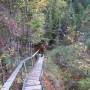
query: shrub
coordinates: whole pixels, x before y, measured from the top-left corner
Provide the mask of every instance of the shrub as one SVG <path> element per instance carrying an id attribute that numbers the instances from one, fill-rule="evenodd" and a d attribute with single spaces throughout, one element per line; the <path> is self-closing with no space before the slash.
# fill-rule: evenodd
<path id="1" fill-rule="evenodd" d="M 87 50 L 90 50 L 90 39 L 89 37 L 86 41 Z"/>
<path id="2" fill-rule="evenodd" d="M 79 90 L 89 90 L 90 88 L 90 78 L 85 78 L 87 79 L 84 79 L 80 81 L 79 82 Z"/>

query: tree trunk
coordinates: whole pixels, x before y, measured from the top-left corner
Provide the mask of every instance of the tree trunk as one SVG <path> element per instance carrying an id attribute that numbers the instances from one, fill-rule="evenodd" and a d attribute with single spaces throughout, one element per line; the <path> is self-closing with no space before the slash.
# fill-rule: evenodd
<path id="1" fill-rule="evenodd" d="M 8 77 L 8 72 L 6 66 L 6 65 L 3 59 L 1 61 L 2 72 L 2 76 L 3 84 L 5 83 Z"/>

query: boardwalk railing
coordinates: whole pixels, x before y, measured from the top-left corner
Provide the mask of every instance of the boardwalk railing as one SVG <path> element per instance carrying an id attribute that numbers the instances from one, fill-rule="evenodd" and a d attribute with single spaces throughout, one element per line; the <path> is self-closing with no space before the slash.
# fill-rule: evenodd
<path id="1" fill-rule="evenodd" d="M 14 71 L 9 78 L 4 84 L 1 90 L 10 90 L 10 89 L 14 82 L 18 74 L 23 66 L 25 67 L 26 60 L 27 61 L 28 61 L 34 57 L 35 57 L 35 56 L 38 52 L 37 50 L 37 52 L 32 55 L 32 56 L 25 59 L 20 62 L 20 63 Z"/>

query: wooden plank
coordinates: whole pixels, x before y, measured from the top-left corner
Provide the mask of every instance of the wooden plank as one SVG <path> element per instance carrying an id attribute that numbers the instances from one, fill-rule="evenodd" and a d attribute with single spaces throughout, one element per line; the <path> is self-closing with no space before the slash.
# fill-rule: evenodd
<path id="1" fill-rule="evenodd" d="M 28 80 L 26 84 L 25 85 L 33 86 L 36 85 L 40 85 L 40 81 L 38 80 Z"/>
<path id="2" fill-rule="evenodd" d="M 42 86 L 41 85 L 37 85 L 35 86 L 25 87 L 24 90 L 42 90 Z"/>

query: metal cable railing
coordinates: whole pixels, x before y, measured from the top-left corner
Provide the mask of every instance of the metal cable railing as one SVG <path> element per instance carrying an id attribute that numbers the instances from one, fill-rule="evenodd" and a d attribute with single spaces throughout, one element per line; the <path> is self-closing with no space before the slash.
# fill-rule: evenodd
<path id="1" fill-rule="evenodd" d="M 14 71 L 9 78 L 4 84 L 1 90 L 10 90 L 10 89 L 13 84 L 13 83 L 15 80 L 18 74 L 23 66 L 26 68 L 25 64 L 26 62 L 27 61 L 33 58 L 34 56 L 35 58 L 35 56 L 38 52 L 39 51 L 35 52 L 32 56 L 25 59 L 20 62 L 20 63 Z"/>

